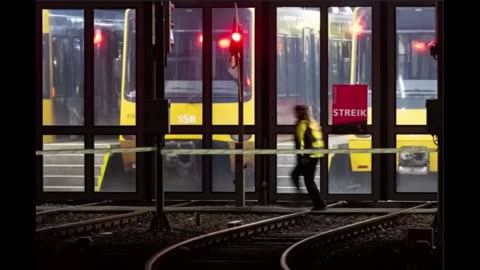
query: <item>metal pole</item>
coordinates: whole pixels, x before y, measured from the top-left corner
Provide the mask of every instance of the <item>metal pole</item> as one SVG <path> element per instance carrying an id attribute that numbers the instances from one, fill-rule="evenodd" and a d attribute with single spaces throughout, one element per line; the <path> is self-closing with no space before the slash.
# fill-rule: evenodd
<path id="1" fill-rule="evenodd" d="M 165 49 L 165 34 L 161 32 L 165 29 L 165 3 L 152 2 L 154 12 L 152 17 L 153 23 L 153 30 L 152 34 L 154 35 L 153 41 L 155 50 L 154 69 L 154 90 L 152 94 L 154 99 L 159 99 L 164 97 L 164 59 L 166 58 Z M 155 192 L 156 213 L 152 220 L 149 230 L 153 231 L 162 230 L 169 230 L 170 228 L 167 218 L 164 211 L 163 173 L 163 166 L 161 152 L 164 145 L 164 134 L 155 134 L 154 139 L 154 144 L 157 148 L 154 155 L 154 166 Z"/>
<path id="2" fill-rule="evenodd" d="M 238 114 L 238 118 L 239 132 L 238 141 L 235 146 L 236 149 L 243 149 L 244 127 L 244 121 L 243 117 L 244 113 L 243 102 L 243 52 L 239 52 L 241 53 L 236 53 L 235 57 L 238 64 L 239 73 L 238 80 L 238 103 L 239 107 Z M 243 154 L 235 155 L 235 188 L 237 195 L 236 205 L 243 207 L 245 206 L 245 186 L 244 169 Z"/>
<path id="3" fill-rule="evenodd" d="M 161 149 L 163 149 L 164 144 L 164 140 L 163 135 L 156 135 L 155 138 L 155 144 L 157 148 L 155 152 L 155 173 L 154 173 L 156 181 L 156 215 L 151 225 L 151 230 L 158 231 L 170 231 L 170 226 L 166 214 L 164 210 L 164 200 L 163 177 L 163 169 L 162 171 L 163 162 L 161 154 Z"/>

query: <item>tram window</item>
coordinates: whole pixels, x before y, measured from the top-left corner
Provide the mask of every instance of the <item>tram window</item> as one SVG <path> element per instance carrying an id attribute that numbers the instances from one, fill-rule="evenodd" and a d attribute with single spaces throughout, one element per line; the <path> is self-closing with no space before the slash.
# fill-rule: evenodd
<path id="1" fill-rule="evenodd" d="M 362 38 L 358 39 L 358 53 L 359 57 L 357 58 L 358 64 L 357 62 L 359 68 L 355 71 L 357 74 L 356 78 L 359 80 L 353 83 L 365 83 L 371 87 L 372 83 L 371 69 L 372 65 L 372 55 L 371 51 L 372 45 L 371 38 L 371 34 L 365 34 Z M 368 106 L 371 106 L 370 102 Z"/>
<path id="2" fill-rule="evenodd" d="M 113 51 L 113 59 L 112 72 L 114 76 L 116 79 L 117 83 L 121 84 L 122 63 L 123 51 L 123 35 L 124 31 L 122 30 L 123 31 L 117 30 L 119 31 L 115 31 L 116 43 L 115 41 L 116 46 Z M 119 86 L 115 88 L 118 89 L 118 93 L 120 93 L 120 84 Z"/>
<path id="3" fill-rule="evenodd" d="M 254 41 L 255 33 L 255 8 L 239 8 L 237 12 L 234 8 L 212 8 L 212 37 L 210 41 L 212 45 L 212 125 L 236 125 L 239 119 L 233 115 L 238 115 L 238 78 L 236 70 L 232 70 L 229 63 L 230 57 L 229 47 L 225 45 L 230 42 L 232 27 L 232 19 L 237 13 L 239 23 L 242 27 L 243 51 L 243 91 L 244 113 L 243 119 L 245 125 L 251 125 L 255 123 L 255 109 L 253 96 L 254 86 L 254 65 L 255 51 Z M 233 117 L 227 117 L 224 110 L 231 111 Z"/>
<path id="4" fill-rule="evenodd" d="M 426 115 L 425 104 L 427 99 L 437 99 L 437 62 L 430 54 L 430 47 L 435 44 L 435 7 L 398 7 L 396 10 L 396 54 L 397 68 L 396 101 L 396 125 L 426 125 Z"/>
<path id="5" fill-rule="evenodd" d="M 73 74 L 74 74 L 73 82 L 74 84 L 74 96 L 81 97 L 83 97 L 83 88 L 84 90 L 83 83 L 84 76 L 83 51 L 83 41 L 80 40 L 80 38 L 74 38 L 73 41 L 73 52 L 72 57 L 73 57 L 72 61 L 73 63 L 72 67 L 74 70 Z"/>
<path id="6" fill-rule="evenodd" d="M 295 96 L 301 92 L 303 93 L 303 89 L 298 87 L 299 81 L 298 73 L 299 69 L 299 65 L 300 61 L 298 53 L 298 48 L 294 42 L 298 39 L 287 38 L 287 65 L 289 69 L 290 73 L 285 74 L 287 77 L 291 77 L 287 81 L 287 93 L 292 96 Z"/>
<path id="7" fill-rule="evenodd" d="M 136 35 L 135 10 L 131 10 L 128 17 L 127 28 L 128 33 L 127 34 L 127 60 L 126 67 L 127 65 L 126 76 L 125 98 L 130 101 L 135 101 L 136 97 Z"/>
<path id="8" fill-rule="evenodd" d="M 331 39 L 329 43 L 329 57 L 330 72 L 329 79 L 332 83 L 330 84 L 349 84 L 351 73 L 350 75 L 351 51 L 351 41 L 343 40 L 335 40 Z"/>
<path id="9" fill-rule="evenodd" d="M 328 61 L 329 65 L 329 94 L 329 124 L 332 124 L 332 110 L 331 112 L 333 84 L 368 84 L 368 94 L 367 103 L 369 108 L 367 120 L 367 124 L 372 124 L 371 117 L 371 102 L 372 98 L 371 93 L 372 87 L 371 83 L 372 75 L 372 54 L 371 31 L 372 27 L 371 22 L 371 7 L 331 7 L 328 12 L 329 16 L 329 57 Z"/>
<path id="10" fill-rule="evenodd" d="M 293 125 L 296 121 L 292 112 L 292 108 L 297 104 L 305 104 L 310 106 L 314 117 L 319 121 L 320 111 L 320 80 L 319 76 L 320 72 L 320 56 L 319 52 L 320 44 L 320 8 L 285 7 L 277 8 L 277 73 L 277 124 L 282 125 Z"/>
<path id="11" fill-rule="evenodd" d="M 277 72 L 283 76 L 277 76 L 277 95 L 279 96 L 283 96 L 287 95 L 287 89 L 286 82 L 287 84 L 288 77 L 282 75 L 285 74 L 289 74 L 287 70 L 286 57 L 285 38 L 286 37 L 282 36 L 281 37 L 277 37 Z"/>
<path id="12" fill-rule="evenodd" d="M 75 69 L 84 67 L 79 67 L 75 66 L 73 57 L 72 52 L 72 47 L 71 38 L 67 37 L 58 36 L 53 38 L 52 42 L 53 44 L 53 74 L 56 97 L 71 97 L 73 93 L 74 87 L 74 78 L 78 76 L 78 71 L 75 75 Z"/>
<path id="13" fill-rule="evenodd" d="M 49 40 L 49 36 L 48 34 L 44 34 L 42 38 L 42 49 L 43 53 L 42 58 L 42 84 L 42 98 L 45 99 L 49 99 L 51 95 L 50 93 L 51 89 L 50 72 L 51 72 L 50 67 L 50 51 Z"/>
<path id="14" fill-rule="evenodd" d="M 224 40 L 229 40 L 232 26 L 232 20 L 235 10 L 230 8 L 216 8 L 212 10 L 213 17 L 212 24 L 213 29 L 212 38 L 212 54 L 216 57 L 212 59 L 212 77 L 213 81 L 212 90 L 212 98 L 214 103 L 237 102 L 238 98 L 238 87 L 235 77 L 230 73 L 227 65 L 230 55 L 228 47 L 221 45 Z M 248 102 L 252 96 L 250 84 L 245 82 L 247 78 L 251 78 L 252 67 L 250 59 L 254 57 L 253 52 L 254 44 L 252 44 L 254 26 L 253 22 L 254 14 L 254 10 L 247 8 L 240 8 L 238 11 L 239 21 L 243 31 L 243 58 L 244 56 L 243 69 L 244 81 L 243 85 L 244 95 L 244 102 Z M 230 121 L 223 124 L 236 124 L 236 121 Z"/>
<path id="15" fill-rule="evenodd" d="M 437 79 L 437 67 L 435 64 L 435 59 L 430 55 L 429 44 L 432 44 L 435 38 L 433 34 L 426 34 L 422 35 L 414 34 L 400 34 L 398 37 L 398 47 L 404 48 L 403 53 L 398 48 L 398 76 L 402 76 L 403 79 L 410 80 L 433 80 Z"/>
<path id="16" fill-rule="evenodd" d="M 179 102 L 198 103 L 199 108 L 203 107 L 202 100 L 202 75 L 203 68 L 202 51 L 204 41 L 202 31 L 202 9 L 198 8 L 175 8 L 173 11 L 174 24 L 173 35 L 175 42 L 171 52 L 167 58 L 167 66 L 165 69 L 165 97 L 175 103 Z M 196 117 L 194 122 L 192 116 L 192 121 L 183 121 L 179 124 L 202 125 L 202 117 Z M 171 115 L 171 124 L 177 124 L 177 115 Z M 200 110 L 194 114 L 200 116 L 202 111 Z M 187 115 L 185 112 L 181 114 Z"/>
<path id="17" fill-rule="evenodd" d="M 166 70 L 167 78 L 174 78 L 178 80 L 196 80 L 202 77 L 202 67 L 196 62 L 201 60 L 202 48 L 196 44 L 197 36 L 202 33 L 197 31 L 189 32 L 174 31 L 174 39 L 176 42 L 173 48 L 172 55 L 168 57 L 168 64 Z M 194 89 L 197 91 L 201 92 L 201 89 Z"/>
<path id="18" fill-rule="evenodd" d="M 50 82 L 44 81 L 44 93 L 50 95 L 51 102 L 44 103 L 43 108 L 43 121 L 44 125 L 60 125 L 65 126 L 80 125 L 84 125 L 84 105 L 83 94 L 84 66 L 83 62 L 84 54 L 83 45 L 84 25 L 83 10 L 73 10 L 53 9 L 43 11 L 43 27 L 44 34 L 50 34 L 50 40 L 46 39 L 45 41 L 48 46 L 44 46 L 44 55 L 48 57 L 44 64 L 44 69 L 48 74 L 44 73 L 44 77 L 52 78 Z"/>
<path id="19" fill-rule="evenodd" d="M 63 79 L 64 69 L 64 55 L 62 39 L 55 36 L 52 38 L 53 66 L 53 84 L 55 88 L 56 94 L 56 96 L 61 97 L 64 93 L 63 89 L 63 85 L 64 77 Z"/>
<path id="20" fill-rule="evenodd" d="M 135 52 L 129 46 L 135 46 L 135 38 L 128 34 L 135 29 L 124 30 L 132 25 L 124 20 L 126 15 L 128 20 L 132 20 L 131 11 L 124 9 L 94 9 L 94 98 L 94 125 L 104 125 L 115 126 L 120 124 L 121 113 L 120 105 L 122 102 L 122 78 L 125 79 L 124 87 L 126 100 L 135 102 L 134 97 L 128 92 L 135 91 L 135 82 L 132 83 L 132 76 L 135 80 L 135 67 L 131 60 L 135 58 Z M 127 40 L 126 44 L 129 48 L 125 51 L 130 55 L 125 56 L 126 62 L 126 69 L 125 76 L 122 77 L 122 73 L 123 41 L 124 33 Z M 127 109 L 129 102 L 124 102 L 125 107 L 123 111 L 135 111 L 132 107 Z"/>

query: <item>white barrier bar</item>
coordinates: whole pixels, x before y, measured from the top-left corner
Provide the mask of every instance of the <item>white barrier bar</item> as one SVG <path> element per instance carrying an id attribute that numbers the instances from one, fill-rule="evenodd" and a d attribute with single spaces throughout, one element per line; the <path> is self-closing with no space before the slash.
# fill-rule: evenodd
<path id="1" fill-rule="evenodd" d="M 411 146 L 413 147 L 390 148 L 375 148 L 353 149 L 310 149 L 306 150 L 288 149 L 208 149 L 164 149 L 160 151 L 162 155 L 170 154 L 185 155 L 222 155 L 231 154 L 235 155 L 240 154 L 249 155 L 268 154 L 266 155 L 285 154 L 312 154 L 316 153 L 329 154 L 352 154 L 359 153 L 380 154 L 391 153 L 389 154 L 400 153 L 427 153 L 438 152 L 438 150 L 430 148 Z M 117 153 L 146 152 L 152 152 L 158 149 L 155 147 L 138 147 L 134 148 L 118 148 L 96 149 L 74 149 L 52 150 L 36 151 L 36 155 L 74 154 L 94 154 Z"/>

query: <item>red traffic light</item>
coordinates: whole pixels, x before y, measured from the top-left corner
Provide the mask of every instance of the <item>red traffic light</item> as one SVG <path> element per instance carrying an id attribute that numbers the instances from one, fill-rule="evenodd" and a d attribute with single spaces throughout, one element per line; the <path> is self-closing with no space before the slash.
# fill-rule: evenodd
<path id="1" fill-rule="evenodd" d="M 229 47 L 230 54 L 232 55 L 243 52 L 243 41 L 244 43 L 243 36 L 243 31 L 238 22 L 236 18 L 234 18 L 230 40 L 231 40 Z"/>
<path id="2" fill-rule="evenodd" d="M 232 33 L 232 40 L 236 42 L 239 42 L 241 39 L 241 34 L 237 32 L 233 32 L 235 33 Z"/>

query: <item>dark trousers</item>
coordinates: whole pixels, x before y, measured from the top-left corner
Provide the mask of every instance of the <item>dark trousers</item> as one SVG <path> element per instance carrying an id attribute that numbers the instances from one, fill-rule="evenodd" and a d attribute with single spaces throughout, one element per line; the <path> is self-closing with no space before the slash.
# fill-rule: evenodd
<path id="1" fill-rule="evenodd" d="M 313 158 L 309 157 L 305 158 L 304 162 L 298 162 L 296 168 L 292 171 L 291 175 L 293 179 L 298 188 L 299 179 L 300 175 L 304 176 L 305 185 L 311 199 L 313 203 L 314 207 L 321 207 L 325 205 L 325 204 L 321 198 L 319 190 L 314 181 L 316 166 L 319 161 L 319 158 Z"/>

